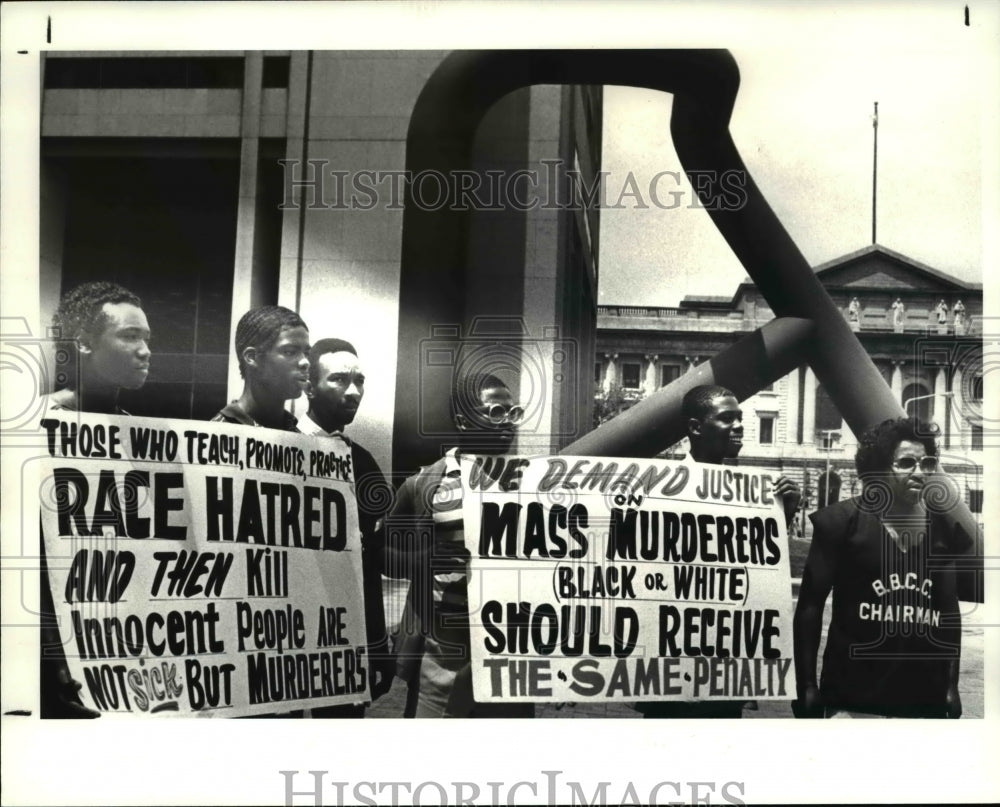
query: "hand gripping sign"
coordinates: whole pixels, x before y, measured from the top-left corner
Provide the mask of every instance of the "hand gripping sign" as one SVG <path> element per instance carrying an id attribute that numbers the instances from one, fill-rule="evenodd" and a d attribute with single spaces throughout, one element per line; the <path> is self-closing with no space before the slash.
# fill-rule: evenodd
<path id="1" fill-rule="evenodd" d="M 672 461 L 574 457 L 570 459 L 464 456 L 462 463 L 465 540 L 470 556 L 469 607 L 473 684 L 476 701 L 617 701 L 789 699 L 793 694 L 792 611 L 788 548 L 783 511 L 773 491 L 776 472 Z"/>
<path id="2" fill-rule="evenodd" d="M 67 661 L 87 705 L 106 714 L 244 716 L 327 705 L 369 702 L 360 545 L 350 448 L 340 440 L 318 442 L 300 435 L 235 425 L 51 411 L 42 421 L 47 442 L 41 499 L 48 577 Z"/>
<path id="3" fill-rule="evenodd" d="M 428 80 L 414 108 L 408 133 L 406 167 L 413 176 L 423 171 L 460 172 L 469 169 L 472 139 L 486 111 L 505 94 L 534 84 L 568 84 L 637 86 L 672 93 L 671 134 L 679 157 L 697 195 L 779 319 L 714 358 L 709 373 L 743 400 L 807 360 L 855 435 L 884 420 L 905 415 L 901 405 L 753 181 L 733 142 L 728 128 L 741 77 L 734 59 L 726 50 L 591 50 L 461 51 L 447 57 Z M 411 194 L 406 197 L 403 233 L 399 341 L 401 356 L 409 354 L 435 323 L 462 321 L 468 210 L 418 204 Z M 679 402 L 690 379 L 683 379 L 644 400 L 626 414 L 564 449 L 561 453 L 594 456 L 652 456 L 680 437 Z M 435 385 L 435 400 L 448 400 L 448 379 L 421 380 L 419 362 L 400 362 L 393 460 L 403 468 L 438 452 L 433 436 L 422 433 L 410 403 L 421 383 Z M 963 579 L 964 599 L 982 600 L 982 535 L 966 504 L 960 501 L 944 515 L 975 540 L 975 551 L 956 561 L 971 573 Z M 726 180 L 734 176 L 742 177 L 741 204 L 718 204 L 727 197 Z"/>

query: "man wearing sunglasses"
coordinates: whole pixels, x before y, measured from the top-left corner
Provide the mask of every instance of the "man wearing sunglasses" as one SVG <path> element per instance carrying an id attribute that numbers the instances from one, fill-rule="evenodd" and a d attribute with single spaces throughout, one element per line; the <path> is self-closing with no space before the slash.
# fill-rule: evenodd
<path id="1" fill-rule="evenodd" d="M 534 705 L 518 703 L 483 704 L 473 701 L 468 611 L 469 553 L 465 547 L 459 460 L 462 453 L 503 454 L 511 450 L 517 427 L 525 415 L 504 382 L 492 374 L 480 373 L 458 379 L 451 394 L 451 412 L 458 442 L 440 460 L 406 480 L 397 493 L 395 505 L 387 520 L 387 566 L 402 565 L 388 574 L 411 579 L 408 607 L 415 614 L 421 626 L 420 637 L 406 637 L 401 644 L 398 675 L 409 683 L 406 717 L 534 717 Z"/>
<path id="2" fill-rule="evenodd" d="M 958 689 L 961 631 L 954 558 L 970 546 L 970 538 L 940 517 L 957 490 L 939 470 L 938 451 L 930 427 L 910 417 L 883 421 L 862 436 L 855 459 L 862 495 L 812 513 L 814 534 L 803 576 L 794 622 L 795 661 L 798 699 L 792 706 L 797 717 L 961 717 L 962 707 Z M 832 589 L 833 607 L 820 680 L 816 676 L 824 603 Z"/>

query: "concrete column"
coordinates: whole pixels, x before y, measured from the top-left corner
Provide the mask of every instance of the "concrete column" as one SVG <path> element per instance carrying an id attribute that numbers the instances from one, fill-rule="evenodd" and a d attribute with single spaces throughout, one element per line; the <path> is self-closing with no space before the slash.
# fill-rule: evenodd
<path id="1" fill-rule="evenodd" d="M 251 308 L 264 303 L 257 292 L 260 284 L 254 269 L 254 242 L 258 185 L 258 164 L 262 86 L 263 53 L 258 51 L 245 53 L 245 61 L 241 124 L 240 172 L 230 331 L 230 346 L 234 345 L 236 327 L 241 316 Z M 239 395 L 243 385 L 235 358 L 230 359 L 228 377 L 228 396 L 231 400 Z"/>
<path id="2" fill-rule="evenodd" d="M 941 430 L 941 446 L 947 446 L 950 433 L 950 426 L 947 408 L 947 374 L 945 368 L 938 368 L 935 372 L 933 383 L 934 396 L 933 401 L 932 418 Z"/>
<path id="3" fill-rule="evenodd" d="M 952 446 L 964 450 L 970 447 L 969 423 L 964 414 L 965 403 L 962 391 L 963 375 L 961 369 L 956 367 L 953 372 L 952 383 L 952 415 L 951 419 L 954 426 L 952 441 Z"/>
<path id="4" fill-rule="evenodd" d="M 646 395 L 650 395 L 658 388 L 656 375 L 658 356 L 657 354 L 645 354 L 644 358 L 648 361 L 645 377 L 644 390 Z"/>
<path id="5" fill-rule="evenodd" d="M 604 354 L 607 363 L 603 385 L 604 392 L 608 392 L 617 382 L 617 368 L 614 364 L 618 357 L 617 353 L 611 354 Z"/>
<path id="6" fill-rule="evenodd" d="M 787 415 L 786 442 L 796 444 L 800 443 L 798 431 L 798 416 L 800 395 L 799 368 L 796 368 L 786 376 L 787 381 L 785 398 L 783 410 Z"/>
<path id="7" fill-rule="evenodd" d="M 518 445 L 530 450 L 555 452 L 560 444 L 557 436 L 569 425 L 568 418 L 573 410 L 572 401 L 576 388 L 575 370 L 554 365 L 554 339 L 565 334 L 568 315 L 561 301 L 567 298 L 566 284 L 570 282 L 562 253 L 564 242 L 561 232 L 567 225 L 559 212 L 540 207 L 517 215 L 523 219 L 524 234 L 517 263 L 524 266 L 520 298 L 523 321 L 531 338 L 536 339 L 534 350 L 540 357 L 539 362 L 548 400 L 540 431 L 528 442 L 529 435 L 522 430 Z M 564 89 L 559 86 L 533 86 L 522 91 L 527 94 L 526 113 L 526 168 L 540 170 L 540 160 L 561 158 L 559 119 L 555 114 L 546 115 L 546 111 L 563 109 Z M 524 361 L 521 381 L 522 389 L 535 378 Z M 502 284 L 490 284 L 486 293 L 496 297 Z M 556 376 L 567 379 L 565 384 L 556 382 Z M 495 309 L 487 304 L 486 311 L 492 313 Z"/>
<path id="8" fill-rule="evenodd" d="M 890 387 L 897 402 L 902 403 L 902 394 L 903 386 L 902 369 L 905 362 L 901 360 L 892 360 L 892 371 Z"/>
<path id="9" fill-rule="evenodd" d="M 804 380 L 803 399 L 803 444 L 810 444 L 816 441 L 815 429 L 816 396 L 817 384 L 816 376 L 811 367 L 807 367 Z"/>

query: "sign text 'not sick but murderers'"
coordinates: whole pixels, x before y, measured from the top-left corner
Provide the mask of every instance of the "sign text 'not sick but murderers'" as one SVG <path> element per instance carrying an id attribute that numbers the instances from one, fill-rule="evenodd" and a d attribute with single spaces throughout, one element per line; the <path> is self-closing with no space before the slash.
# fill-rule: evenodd
<path id="1" fill-rule="evenodd" d="M 157 715 L 205 713 L 236 717 L 369 700 L 359 534 L 351 451 L 345 442 L 235 425 L 51 411 L 41 422 L 47 439 L 40 504 L 49 581 L 70 672 L 81 683 L 84 702 L 103 713 Z"/>

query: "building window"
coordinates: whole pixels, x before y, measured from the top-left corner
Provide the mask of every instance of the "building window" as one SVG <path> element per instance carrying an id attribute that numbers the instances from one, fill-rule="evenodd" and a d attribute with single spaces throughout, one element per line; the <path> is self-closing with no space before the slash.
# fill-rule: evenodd
<path id="1" fill-rule="evenodd" d="M 243 87 L 244 71 L 244 60 L 243 56 L 217 57 L 50 57 L 46 60 L 44 84 L 47 89 L 73 89 L 226 88 L 239 89 Z M 267 69 L 271 77 L 281 71 L 272 66 Z"/>
<path id="2" fill-rule="evenodd" d="M 969 508 L 971 512 L 977 514 L 982 513 L 983 503 L 983 491 L 980 489 L 969 489 Z"/>
<path id="3" fill-rule="evenodd" d="M 641 368 L 638 363 L 623 363 L 622 368 L 622 387 L 625 389 L 638 389 L 640 385 L 640 372 Z"/>
<path id="4" fill-rule="evenodd" d="M 970 424 L 971 448 L 973 450 L 983 450 L 983 428 L 981 424 Z"/>
<path id="5" fill-rule="evenodd" d="M 840 429 L 842 426 L 842 420 L 841 415 L 823 386 L 819 385 L 816 390 L 815 407 L 815 427 L 817 434 L 822 430 L 835 429 Z"/>
<path id="6" fill-rule="evenodd" d="M 595 362 L 594 382 L 599 384 L 602 380 L 602 365 L 600 361 Z"/>
<path id="7" fill-rule="evenodd" d="M 289 83 L 290 63 L 290 56 L 263 56 L 262 85 L 263 88 L 287 88 Z"/>
<path id="8" fill-rule="evenodd" d="M 835 448 L 840 437 L 836 430 L 824 430 L 819 436 L 819 447 L 824 451 L 831 451 Z"/>
<path id="9" fill-rule="evenodd" d="M 82 283 L 112 278 L 140 297 L 154 337 L 153 358 L 147 382 L 139 389 L 122 391 L 120 403 L 124 409 L 147 416 L 207 420 L 227 404 L 227 369 L 234 358 L 230 338 L 231 322 L 245 312 L 232 310 L 240 167 L 238 157 L 178 158 L 150 143 L 147 154 L 115 156 L 66 155 L 42 157 L 43 168 L 62 177 L 60 196 L 43 200 L 42 213 L 51 222 L 50 244 L 58 244 L 62 260 L 51 272 L 62 293 Z M 258 160 L 259 204 L 258 222 L 260 259 L 265 266 L 277 266 L 280 258 L 282 170 L 273 160 Z M 262 299 L 277 299 L 277 275 L 260 277 Z"/>
<path id="10" fill-rule="evenodd" d="M 982 403 L 983 399 L 983 377 L 981 372 L 975 375 L 972 379 L 970 387 L 970 402 Z"/>
<path id="11" fill-rule="evenodd" d="M 774 443 L 774 431 L 775 417 L 772 415 L 761 415 L 759 418 L 759 443 L 763 445 Z"/>
<path id="12" fill-rule="evenodd" d="M 662 365 L 660 369 L 660 387 L 666 386 L 679 378 L 681 374 L 681 366 L 669 364 L 671 365 Z"/>

